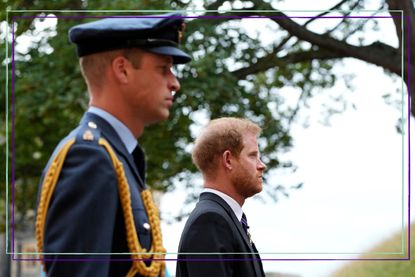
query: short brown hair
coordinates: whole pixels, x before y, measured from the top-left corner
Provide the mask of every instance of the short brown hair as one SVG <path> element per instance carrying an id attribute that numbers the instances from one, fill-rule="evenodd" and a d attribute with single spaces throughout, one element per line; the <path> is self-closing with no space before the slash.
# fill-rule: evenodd
<path id="1" fill-rule="evenodd" d="M 227 150 L 237 157 L 238 157 L 244 146 L 243 143 L 243 137 L 247 132 L 257 135 L 261 132 L 261 128 L 256 124 L 246 119 L 230 117 L 222 117 L 224 118 L 215 119 L 209 122 L 207 126 L 203 130 L 200 136 L 196 139 L 192 154 L 192 158 L 193 162 L 204 175 L 211 175 L 216 171 L 218 164 L 218 158 Z"/>
<path id="2" fill-rule="evenodd" d="M 141 54 L 143 50 L 135 48 L 127 49 L 109 51 L 88 55 L 80 58 L 80 66 L 82 74 L 84 78 L 88 85 L 92 85 L 99 88 L 102 84 L 106 69 L 118 55 L 122 55 L 130 61 L 137 70 L 140 66 Z"/>

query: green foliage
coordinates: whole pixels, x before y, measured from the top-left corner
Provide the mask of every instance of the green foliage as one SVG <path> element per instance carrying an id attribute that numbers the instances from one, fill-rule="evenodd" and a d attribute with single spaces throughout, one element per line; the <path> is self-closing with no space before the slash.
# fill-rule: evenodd
<path id="1" fill-rule="evenodd" d="M 249 36 L 239 23 L 240 19 L 194 19 L 188 20 L 183 48 L 194 56 L 194 61 L 177 69 L 182 86 L 175 99 L 175 104 L 168 121 L 148 127 L 140 141 L 148 155 L 148 169 L 147 182 L 150 186 L 164 191 L 174 189 L 176 182 L 185 183 L 189 188 L 193 186 L 192 178 L 197 172 L 191 162 L 189 147 L 194 139 L 190 126 L 198 125 L 201 112 L 209 118 L 225 116 L 248 117 L 263 127 L 263 134 L 260 145 L 264 160 L 267 164 L 269 171 L 273 169 L 292 167 L 291 162 L 279 160 L 279 153 L 288 150 L 292 145 L 289 129 L 296 110 L 279 108 L 285 102 L 277 89 L 288 85 L 303 91 L 305 97 L 311 96 L 314 91 L 333 85 L 335 78 L 330 72 L 332 63 L 323 61 L 285 64 L 237 79 L 233 70 L 254 65 L 258 59 L 271 51 L 269 45 L 264 45 L 259 39 Z M 15 199 L 16 210 L 23 215 L 35 206 L 37 184 L 43 168 L 58 141 L 77 125 L 88 104 L 86 87 L 81 77 L 74 46 L 68 42 L 67 31 L 71 26 L 89 20 L 69 18 L 75 14 L 58 10 L 91 10 L 76 16 L 121 14 L 121 12 L 108 13 L 96 10 L 139 10 L 183 9 L 193 4 L 182 1 L 173 1 L 169 3 L 154 0 L 140 1 L 66 1 L 43 2 L 13 1 L 7 4 L 13 9 L 55 10 L 47 13 L 38 12 L 9 13 L 9 24 L 14 16 L 17 26 L 15 37 L 31 34 L 37 39 L 27 52 L 15 52 L 14 63 L 14 77 L 9 79 L 14 81 L 14 98 L 9 85 L 9 108 L 14 107 L 14 144 L 10 143 L 9 154 L 14 156 Z M 21 16 L 36 16 L 49 14 L 59 15 L 55 33 L 53 29 L 37 33 L 33 18 Z M 283 187 L 266 184 L 266 189 L 272 196 Z M 297 44 L 290 50 L 295 51 L 307 50 L 307 45 Z M 5 147 L 1 147 L 0 156 L 5 157 Z M 2 93 L 0 100 L 3 106 L 6 95 Z M 313 77 L 311 73 L 317 71 L 324 73 Z M 5 119 L 5 109 L 0 110 L 1 117 Z M 8 121 L 10 140 L 12 128 Z M 5 18 L 5 10 L 1 10 L 0 15 Z M 6 77 L 1 74 L 2 84 Z M 0 58 L 5 59 L 3 51 Z M 3 47 L 6 41 L 0 41 Z M 0 182 L 4 184 L 5 177 Z"/>
<path id="2" fill-rule="evenodd" d="M 411 277 L 414 275 L 415 261 L 413 258 L 409 261 L 405 260 L 387 261 L 372 261 L 350 262 L 331 276 L 334 277 L 347 277 L 351 276 L 356 277 L 389 277 L 393 276 L 406 277 Z M 390 238 L 382 242 L 369 252 L 371 253 L 380 252 L 401 252 L 402 248 L 402 235 L 406 236 L 408 230 L 406 228 L 403 235 L 401 232 L 395 234 Z M 378 258 L 403 259 L 408 256 L 407 239 L 405 239 L 405 249 L 403 255 L 391 255 L 387 257 L 383 256 Z M 410 238 L 411 244 L 411 253 L 415 248 L 415 234 L 413 231 Z M 411 230 L 415 229 L 415 223 L 411 223 Z"/>

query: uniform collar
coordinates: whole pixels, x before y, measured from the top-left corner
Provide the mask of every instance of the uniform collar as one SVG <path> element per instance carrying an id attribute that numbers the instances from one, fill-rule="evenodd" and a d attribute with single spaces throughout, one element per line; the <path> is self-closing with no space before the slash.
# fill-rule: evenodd
<path id="1" fill-rule="evenodd" d="M 92 113 L 97 115 L 101 117 L 105 120 L 113 127 L 115 131 L 118 135 L 128 151 L 131 154 L 137 145 L 137 140 L 134 136 L 133 134 L 127 126 L 118 119 L 111 114 L 102 109 L 99 108 L 94 106 L 90 106 L 88 110 L 89 113 Z"/>
<path id="2" fill-rule="evenodd" d="M 94 127 L 100 130 L 102 137 L 108 141 L 116 152 L 128 162 L 124 166 L 129 166 L 132 170 L 137 179 L 137 181 L 144 189 L 145 187 L 144 183 L 145 179 L 145 169 L 146 167 L 144 154 L 141 148 L 137 143 L 136 149 L 139 149 L 141 151 L 136 151 L 137 156 L 130 153 L 129 152 L 125 143 L 122 141 L 120 136 L 111 124 L 105 119 L 99 115 L 95 113 L 90 112 L 86 112 L 81 120 L 80 126 L 85 125 L 89 127 L 91 122 L 96 123 L 97 127 Z"/>

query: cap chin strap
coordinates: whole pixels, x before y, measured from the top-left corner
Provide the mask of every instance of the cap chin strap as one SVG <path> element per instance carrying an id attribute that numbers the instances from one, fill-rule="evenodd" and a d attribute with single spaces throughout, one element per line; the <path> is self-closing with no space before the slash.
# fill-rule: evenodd
<path id="1" fill-rule="evenodd" d="M 126 47 L 134 47 L 147 48 L 163 46 L 169 46 L 178 48 L 178 44 L 173 41 L 169 40 L 161 39 L 154 39 L 150 38 L 148 39 L 137 39 L 127 40 L 126 43 Z"/>
<path id="2" fill-rule="evenodd" d="M 143 248 L 139 240 L 135 226 L 131 205 L 131 200 L 129 187 L 122 164 L 119 160 L 109 143 L 104 138 L 100 138 L 98 143 L 106 149 L 112 161 L 117 177 L 119 194 L 125 222 L 127 242 L 132 259 L 132 266 L 127 275 L 128 277 L 137 275 L 137 273 L 143 276 L 150 277 L 165 276 L 165 263 L 164 259 L 166 251 L 162 244 L 162 236 L 160 226 L 160 220 L 158 210 L 153 201 L 150 190 L 145 190 L 140 193 L 148 216 L 151 227 L 152 245 L 150 250 Z M 63 146 L 55 157 L 48 170 L 43 181 L 37 213 L 36 224 L 36 237 L 39 256 L 42 260 L 44 236 L 44 231 L 48 207 L 66 156 L 70 148 L 74 143 L 76 139 L 71 139 Z M 45 273 L 45 264 L 42 261 Z M 147 266 L 145 261 L 150 262 Z"/>

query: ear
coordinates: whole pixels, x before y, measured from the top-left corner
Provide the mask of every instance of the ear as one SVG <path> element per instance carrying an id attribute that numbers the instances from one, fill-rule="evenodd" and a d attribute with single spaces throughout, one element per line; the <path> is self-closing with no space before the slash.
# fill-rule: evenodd
<path id="1" fill-rule="evenodd" d="M 232 153 L 228 150 L 227 150 L 223 153 L 222 158 L 222 164 L 225 170 L 233 171 L 232 170 L 233 158 Z"/>
<path id="2" fill-rule="evenodd" d="M 121 56 L 117 56 L 112 62 L 111 64 L 111 68 L 113 73 L 115 77 L 119 82 L 123 84 L 127 84 L 129 80 L 128 81 L 130 66 L 131 66 L 129 62 L 125 57 Z"/>

